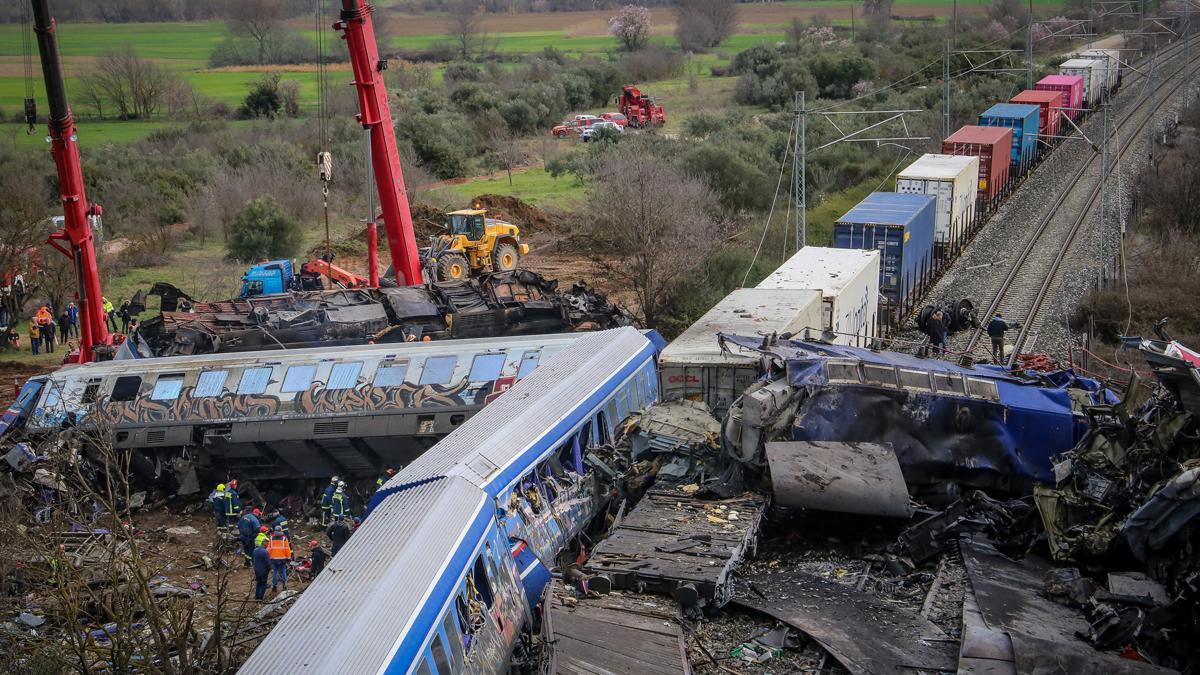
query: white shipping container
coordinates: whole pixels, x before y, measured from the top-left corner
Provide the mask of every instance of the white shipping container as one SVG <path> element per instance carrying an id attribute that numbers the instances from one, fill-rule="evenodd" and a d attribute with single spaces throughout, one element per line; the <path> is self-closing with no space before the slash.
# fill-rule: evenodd
<path id="1" fill-rule="evenodd" d="M 733 291 L 668 345 L 661 354 L 659 373 L 664 400 L 687 399 L 704 401 L 720 416 L 759 376 L 760 360 L 757 355 L 720 350 L 717 333 L 746 336 L 792 333 L 802 337 L 806 328 L 820 329 L 822 317 L 822 292 L 814 290 L 744 288 Z"/>
<path id="2" fill-rule="evenodd" d="M 866 346 L 878 335 L 878 312 L 880 269 L 880 256 L 879 251 L 808 246 L 801 249 L 758 285 L 759 289 L 816 289 L 823 293 L 822 330 L 832 333 L 824 338 L 836 344 Z"/>
<path id="3" fill-rule="evenodd" d="M 954 241 L 968 228 L 974 216 L 974 209 L 978 191 L 979 157 L 975 156 L 925 154 L 898 174 L 896 188 L 897 193 L 937 196 L 936 213 L 935 242 L 942 244 L 948 244 Z"/>
<path id="4" fill-rule="evenodd" d="M 1101 72 L 1100 79 L 1107 91 L 1112 92 L 1117 87 L 1120 69 L 1120 51 L 1115 49 L 1090 49 L 1082 52 L 1072 58 L 1097 60 L 1101 65 Z"/>
<path id="5" fill-rule="evenodd" d="M 1093 59 L 1074 58 L 1063 62 L 1059 67 L 1059 73 L 1063 75 L 1083 77 L 1083 95 L 1085 107 L 1094 107 L 1098 100 L 1103 81 L 1102 77 L 1103 73 L 1097 61 Z"/>

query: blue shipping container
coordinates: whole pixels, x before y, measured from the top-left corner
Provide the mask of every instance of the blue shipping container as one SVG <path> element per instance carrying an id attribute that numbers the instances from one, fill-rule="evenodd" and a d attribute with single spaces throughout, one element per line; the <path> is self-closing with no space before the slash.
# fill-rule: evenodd
<path id="1" fill-rule="evenodd" d="M 880 277 L 880 291 L 893 305 L 906 306 L 913 294 L 932 271 L 934 260 L 933 252 L 936 218 L 936 197 L 929 195 L 902 194 L 887 192 L 876 192 L 869 195 L 834 224 L 834 244 L 836 248 L 879 250 L 881 254 Z"/>
<path id="2" fill-rule="evenodd" d="M 1040 105 L 1001 103 L 993 106 L 980 116 L 980 126 L 1009 127 L 1013 129 L 1013 135 L 1011 164 L 1021 172 L 1031 164 L 1037 153 L 1037 138 L 1039 127 Z"/>

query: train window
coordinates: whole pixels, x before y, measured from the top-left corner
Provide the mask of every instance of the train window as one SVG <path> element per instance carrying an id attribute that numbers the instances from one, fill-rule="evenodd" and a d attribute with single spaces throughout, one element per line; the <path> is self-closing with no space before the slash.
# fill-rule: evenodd
<path id="1" fill-rule="evenodd" d="M 604 445 L 610 442 L 610 434 L 605 412 L 600 410 L 597 414 L 598 445 Z"/>
<path id="2" fill-rule="evenodd" d="M 858 367 L 856 362 L 846 362 L 828 361 L 826 364 L 826 373 L 827 379 L 831 382 L 846 382 L 859 383 Z"/>
<path id="3" fill-rule="evenodd" d="M 627 392 L 630 402 L 631 410 L 635 411 L 642 409 L 642 394 L 641 389 L 636 379 L 629 382 L 626 386 Z"/>
<path id="4" fill-rule="evenodd" d="M 966 394 L 962 376 L 945 374 L 935 373 L 934 380 L 937 391 L 942 392 L 949 393 Z"/>
<path id="5" fill-rule="evenodd" d="M 416 675 L 434 675 L 427 656 L 421 655 L 420 662 L 415 672 Z"/>
<path id="6" fill-rule="evenodd" d="M 334 365 L 331 370 L 328 383 L 326 388 L 330 390 L 341 390 L 354 388 L 358 382 L 358 377 L 363 365 L 362 362 L 350 362 L 348 363 L 339 363 Z"/>
<path id="7" fill-rule="evenodd" d="M 505 362 L 505 356 L 502 352 L 498 354 L 481 354 L 476 356 L 473 361 L 468 381 L 475 382 L 490 381 L 499 378 Z"/>
<path id="8" fill-rule="evenodd" d="M 866 382 L 870 384 L 892 387 L 896 387 L 896 375 L 895 370 L 892 366 L 887 366 L 864 364 L 864 370 Z"/>
<path id="9" fill-rule="evenodd" d="M 431 650 L 435 667 L 439 675 L 452 673 L 448 656 L 443 637 L 440 633 L 435 633 L 431 646 Z"/>
<path id="10" fill-rule="evenodd" d="M 443 627 L 447 642 L 447 649 L 453 666 L 450 672 L 464 672 L 464 644 L 458 623 L 455 618 L 455 610 L 450 610 L 443 617 Z"/>
<path id="11" fill-rule="evenodd" d="M 151 396 L 152 400 L 162 401 L 175 400 L 178 398 L 181 392 L 184 378 L 183 374 L 166 374 L 160 375 L 154 386 Z"/>
<path id="12" fill-rule="evenodd" d="M 227 371 L 222 370 L 218 371 L 210 371 L 202 372 L 198 378 L 194 393 L 195 397 L 214 397 L 219 396 L 223 393 L 224 385 L 228 375 Z"/>
<path id="13" fill-rule="evenodd" d="M 61 395 L 62 389 L 60 384 L 52 381 L 47 384 L 47 391 L 44 399 L 41 407 L 48 408 L 56 407 L 61 400 Z"/>
<path id="14" fill-rule="evenodd" d="M 237 391 L 238 395 L 258 394 L 264 393 L 273 370 L 271 367 L 260 367 L 258 368 L 248 368 L 243 371 L 238 387 Z"/>
<path id="15" fill-rule="evenodd" d="M 123 376 L 117 378 L 110 396 L 110 400 L 115 401 L 131 401 L 136 398 L 141 385 L 141 376 Z"/>
<path id="16" fill-rule="evenodd" d="M 985 398 L 991 400 L 999 400 L 998 389 L 996 382 L 992 381 L 972 378 L 966 378 L 967 391 L 970 395 Z"/>
<path id="17" fill-rule="evenodd" d="M 456 356 L 451 355 L 447 356 L 440 356 L 430 357 L 426 359 L 424 367 L 420 377 L 419 384 L 449 384 L 453 378 L 453 374 L 457 359 Z"/>
<path id="18" fill-rule="evenodd" d="M 373 381 L 373 386 L 378 387 L 398 387 L 404 385 L 408 365 L 406 361 L 400 362 L 390 362 L 377 368 Z"/>
<path id="19" fill-rule="evenodd" d="M 930 373 L 926 371 L 913 370 L 901 368 L 899 371 L 900 382 L 903 387 L 927 391 L 931 390 L 931 386 Z"/>
<path id="20" fill-rule="evenodd" d="M 478 555 L 475 560 L 472 577 L 474 585 L 474 590 L 480 601 L 490 610 L 493 605 L 493 596 L 491 586 L 487 574 L 484 560 L 482 555 Z"/>
<path id="21" fill-rule="evenodd" d="M 539 362 L 540 355 L 540 351 L 528 351 L 522 357 L 518 372 L 518 378 L 524 378 L 535 370 Z"/>
<path id="22" fill-rule="evenodd" d="M 98 398 L 100 387 L 102 383 L 102 378 L 90 378 L 87 382 L 80 401 L 85 405 L 95 403 Z"/>
<path id="23" fill-rule="evenodd" d="M 284 393 L 293 393 L 307 390 L 311 384 L 316 373 L 317 365 L 304 365 L 292 366 L 288 368 L 284 378 L 281 390 Z"/>
<path id="24" fill-rule="evenodd" d="M 623 418 L 619 416 L 615 401 L 610 400 L 607 405 L 607 412 L 608 422 L 611 426 L 610 430 L 613 436 L 616 436 L 617 427 L 621 422 Z"/>
<path id="25" fill-rule="evenodd" d="M 594 426 L 592 420 L 588 420 L 584 425 L 578 437 L 580 440 L 583 447 L 593 447 L 595 443 L 595 439 L 593 431 Z"/>

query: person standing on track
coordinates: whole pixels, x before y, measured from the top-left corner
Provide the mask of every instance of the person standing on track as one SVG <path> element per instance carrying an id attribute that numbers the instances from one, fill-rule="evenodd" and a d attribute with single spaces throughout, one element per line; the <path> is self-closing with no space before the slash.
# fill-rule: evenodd
<path id="1" fill-rule="evenodd" d="M 991 341 L 991 353 L 993 361 L 998 364 L 1004 361 L 1005 357 L 1004 350 L 1004 341 L 1005 331 L 1013 329 L 1020 328 L 1020 324 L 1016 322 L 1010 322 L 1004 319 L 999 311 L 987 324 L 987 331 Z"/>

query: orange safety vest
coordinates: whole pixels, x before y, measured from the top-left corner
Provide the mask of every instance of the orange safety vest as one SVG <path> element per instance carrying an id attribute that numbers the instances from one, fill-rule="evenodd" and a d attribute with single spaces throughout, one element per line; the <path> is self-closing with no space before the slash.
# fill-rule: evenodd
<path id="1" fill-rule="evenodd" d="M 48 311 L 42 310 L 38 310 L 35 316 L 36 323 L 41 326 L 49 325 L 53 320 L 52 315 Z"/>
<path id="2" fill-rule="evenodd" d="M 277 539 L 274 535 L 269 541 L 266 548 L 272 560 L 289 559 L 293 556 L 290 544 L 286 538 L 281 535 Z"/>

